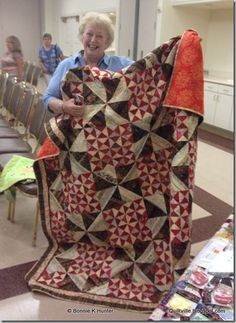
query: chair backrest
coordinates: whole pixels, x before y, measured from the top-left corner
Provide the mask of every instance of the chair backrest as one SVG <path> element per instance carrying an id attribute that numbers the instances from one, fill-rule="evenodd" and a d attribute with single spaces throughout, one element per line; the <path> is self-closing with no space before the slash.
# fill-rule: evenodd
<path id="1" fill-rule="evenodd" d="M 0 109 L 2 106 L 3 100 L 3 96 L 5 91 L 6 85 L 6 81 L 8 77 L 8 74 L 6 73 L 0 73 Z"/>
<path id="2" fill-rule="evenodd" d="M 34 70 L 31 82 L 33 84 L 31 85 L 37 86 L 38 82 L 39 79 L 42 74 L 42 69 L 38 66 L 36 66 L 35 65 Z"/>
<path id="3" fill-rule="evenodd" d="M 41 128 L 39 137 L 38 141 L 38 145 L 42 146 L 41 145 L 45 142 L 44 141 L 47 136 L 46 129 L 46 125 L 51 118 L 56 117 L 54 116 L 56 115 L 51 112 L 47 110 L 46 111 L 45 116 L 43 122 L 42 128 Z"/>
<path id="4" fill-rule="evenodd" d="M 34 107 L 32 115 L 29 126 L 29 134 L 38 140 L 39 138 L 41 128 L 43 124 L 46 112 L 46 108 L 45 108 L 42 96 L 39 96 L 36 100 L 35 107 Z"/>
<path id="5" fill-rule="evenodd" d="M 29 66 L 30 63 L 28 61 L 24 61 L 24 80 L 26 81 L 27 74 Z"/>
<path id="6" fill-rule="evenodd" d="M 17 116 L 17 122 L 19 122 L 26 128 L 26 132 L 27 130 L 29 125 L 30 119 L 33 109 L 35 94 L 35 90 L 32 88 L 25 88 L 24 84 L 20 86 L 22 87 L 24 94 L 22 99 L 20 102 L 19 108 L 19 112 Z"/>
<path id="7" fill-rule="evenodd" d="M 34 71 L 35 65 L 31 63 L 29 63 L 28 69 L 26 75 L 25 81 L 28 83 L 32 84 L 32 79 Z"/>
<path id="8" fill-rule="evenodd" d="M 9 106 L 9 105 L 13 91 L 14 87 L 16 83 L 17 82 L 15 78 L 14 79 L 10 78 L 7 78 L 6 82 L 6 86 L 3 97 L 3 105 L 6 110 L 8 110 Z"/>
<path id="9" fill-rule="evenodd" d="M 9 103 L 8 107 L 8 111 L 16 118 L 19 111 L 19 109 L 20 103 L 23 98 L 24 94 L 24 90 L 21 84 L 22 83 L 16 83 L 14 86 L 11 97 Z"/>

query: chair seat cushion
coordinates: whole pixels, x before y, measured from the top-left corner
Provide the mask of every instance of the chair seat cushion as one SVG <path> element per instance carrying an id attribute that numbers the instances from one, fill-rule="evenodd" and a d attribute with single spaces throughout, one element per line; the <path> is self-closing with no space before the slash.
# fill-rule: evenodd
<path id="1" fill-rule="evenodd" d="M 10 153 L 31 152 L 32 150 L 31 146 L 20 138 L 2 138 L 0 141 L 0 154 Z"/>
<path id="2" fill-rule="evenodd" d="M 38 186 L 36 182 L 29 183 L 19 182 L 15 185 L 21 192 L 22 192 L 28 195 L 35 196 L 35 197 L 37 196 Z"/>
<path id="3" fill-rule="evenodd" d="M 9 127 L 0 127 L 0 138 L 16 138 L 20 137 L 20 133 L 16 130 Z"/>
<path id="4" fill-rule="evenodd" d="M 7 121 L 0 117 L 0 127 L 9 127 L 9 123 Z"/>

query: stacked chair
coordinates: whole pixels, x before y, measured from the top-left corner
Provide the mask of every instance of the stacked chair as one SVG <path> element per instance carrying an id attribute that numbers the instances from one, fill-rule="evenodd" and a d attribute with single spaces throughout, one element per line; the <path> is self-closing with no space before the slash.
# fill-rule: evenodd
<path id="1" fill-rule="evenodd" d="M 37 86 L 38 85 L 38 81 L 39 79 L 42 75 L 42 70 L 39 66 L 35 66 L 33 74 L 31 81 L 31 83 L 33 86 Z"/>
<path id="2" fill-rule="evenodd" d="M 24 82 L 26 79 L 26 77 L 28 70 L 30 62 L 28 61 L 24 61 Z"/>
<path id="3" fill-rule="evenodd" d="M 2 99 L 3 101 L 3 96 L 5 89 L 6 81 L 8 77 L 8 74 L 6 73 L 0 73 L 0 109 L 2 109 L 2 103 L 3 105 Z"/>
<path id="4" fill-rule="evenodd" d="M 34 72 L 35 65 L 32 63 L 28 63 L 28 67 L 26 71 L 25 78 L 25 82 L 29 84 L 31 84 L 32 79 Z"/>
<path id="5" fill-rule="evenodd" d="M 5 108 L 3 106 L 3 99 L 6 94 L 5 93 L 6 87 L 6 83 L 8 79 L 8 75 L 9 74 L 5 73 L 6 74 L 0 73 L 0 127 L 8 127 L 9 124 L 8 123 L 3 117 L 5 110 Z"/>
<path id="6" fill-rule="evenodd" d="M 26 142 L 20 138 L 20 134 L 19 134 L 11 128 L 11 124 L 15 120 L 12 118 L 11 111 L 13 103 L 18 101 L 18 98 L 15 96 L 18 91 L 18 89 L 14 86 L 18 84 L 16 83 L 15 79 L 7 78 L 6 83 L 5 90 L 3 96 L 2 103 L 3 101 L 2 110 L 4 114 L 5 109 L 5 115 L 3 114 L 1 119 L 5 122 L 0 128 L 0 133 L 2 133 L 2 137 L 0 136 L 1 139 L 0 144 L 0 154 L 9 153 L 11 152 L 16 153 L 27 153 L 32 150 L 31 146 Z"/>
<path id="7" fill-rule="evenodd" d="M 36 87 L 38 83 L 39 79 L 43 73 L 41 68 L 35 64 L 28 61 L 25 61 L 24 66 L 24 80 L 26 83 L 26 84 L 35 86 Z"/>
<path id="8" fill-rule="evenodd" d="M 5 75 L 0 74 L 0 99 L 2 103 L 0 113 L 0 173 L 13 155 L 19 155 L 33 159 L 34 159 L 39 148 L 43 143 L 46 136 L 44 125 L 54 115 L 45 109 L 42 97 L 36 91 L 34 87 L 29 87 L 23 82 L 18 83 L 14 80 L 9 78 Z M 12 189 L 16 192 L 23 193 L 25 196 L 37 198 L 37 183 L 17 182 Z M 39 219 L 39 211 L 38 202 L 36 202 L 35 221 L 33 229 L 33 245 L 36 246 L 37 231 L 37 227 Z M 8 219 L 12 222 L 14 222 L 16 205 L 16 199 L 13 201 L 9 201 L 8 210 Z M 34 150 L 29 143 L 32 138 L 34 138 Z M 4 83 L 3 90 L 2 90 L 2 83 Z"/>

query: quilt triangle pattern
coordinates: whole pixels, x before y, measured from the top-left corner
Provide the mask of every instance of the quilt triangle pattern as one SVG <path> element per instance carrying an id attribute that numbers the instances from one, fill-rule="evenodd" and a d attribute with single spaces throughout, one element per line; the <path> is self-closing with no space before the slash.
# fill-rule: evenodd
<path id="1" fill-rule="evenodd" d="M 61 89 L 64 101 L 72 98 L 78 93 L 84 96 L 86 108 L 82 118 L 74 118 L 66 115 L 53 118 L 47 125 L 48 137 L 34 165 L 34 169 L 39 185 L 39 199 L 43 229 L 49 242 L 49 247 L 29 273 L 26 278 L 31 289 L 59 298 L 138 310 L 150 311 L 156 307 L 162 296 L 171 286 L 188 265 L 191 239 L 191 207 L 193 199 L 194 176 L 197 150 L 197 130 L 203 116 L 201 102 L 203 80 L 200 39 L 195 31 L 186 31 L 183 35 L 173 38 L 130 66 L 116 73 L 88 67 L 76 68 L 69 71 L 62 82 Z M 184 53 L 185 46 L 191 51 L 191 59 L 186 59 Z M 49 153 L 48 143 L 54 147 L 54 153 Z M 188 85 L 180 80 L 189 79 L 193 79 Z"/>

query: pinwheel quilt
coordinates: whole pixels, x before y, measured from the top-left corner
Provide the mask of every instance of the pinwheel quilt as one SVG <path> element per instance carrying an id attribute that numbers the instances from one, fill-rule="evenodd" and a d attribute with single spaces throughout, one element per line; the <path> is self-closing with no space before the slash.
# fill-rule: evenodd
<path id="1" fill-rule="evenodd" d="M 66 75 L 61 88 L 64 101 L 79 94 L 83 95 L 87 107 L 82 118 L 75 118 L 64 115 L 51 119 L 47 126 L 48 136 L 38 155 L 34 168 L 39 188 L 39 197 L 42 227 L 49 243 L 49 247 L 26 277 L 31 290 L 45 293 L 54 297 L 145 311 L 154 309 L 165 291 L 169 289 L 189 264 L 192 224 L 191 215 L 197 147 L 197 130 L 203 116 L 203 79 L 202 54 L 199 35 L 194 31 L 188 30 L 181 36 L 173 38 L 128 67 L 116 72 L 106 71 L 86 66 L 70 70 Z"/>

